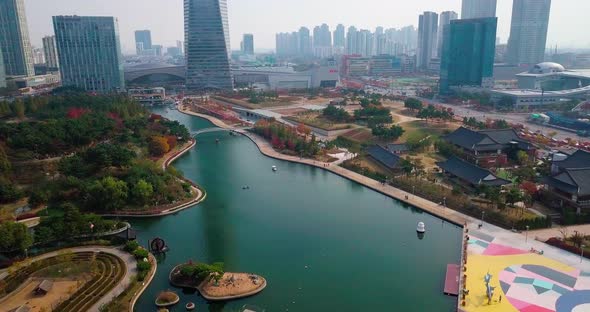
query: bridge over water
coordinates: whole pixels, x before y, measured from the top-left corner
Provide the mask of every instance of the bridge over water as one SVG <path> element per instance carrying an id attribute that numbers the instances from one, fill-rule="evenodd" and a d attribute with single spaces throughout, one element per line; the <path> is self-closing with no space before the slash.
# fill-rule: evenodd
<path id="1" fill-rule="evenodd" d="M 222 132 L 239 133 L 244 130 L 251 129 L 250 127 L 244 127 L 233 129 L 228 129 L 216 127 L 208 127 L 210 128 L 206 128 L 195 131 L 190 132 L 191 137 L 196 137 L 199 135 L 207 133 L 218 132 Z"/>

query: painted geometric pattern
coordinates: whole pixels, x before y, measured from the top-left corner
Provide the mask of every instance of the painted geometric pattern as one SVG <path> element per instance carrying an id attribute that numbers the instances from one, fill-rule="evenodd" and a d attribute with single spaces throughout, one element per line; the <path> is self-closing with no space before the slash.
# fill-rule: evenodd
<path id="1" fill-rule="evenodd" d="M 536 265 L 515 265 L 507 268 L 499 274 L 500 285 L 508 301 L 518 310 L 522 312 L 568 312 L 587 311 L 584 309 L 590 302 L 590 278 L 587 273 L 577 270 L 570 272 L 561 272 L 544 266 Z"/>

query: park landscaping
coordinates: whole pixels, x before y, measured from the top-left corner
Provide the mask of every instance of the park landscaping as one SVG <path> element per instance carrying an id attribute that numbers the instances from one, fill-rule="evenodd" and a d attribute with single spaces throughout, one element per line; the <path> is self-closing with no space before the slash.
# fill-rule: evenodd
<path id="1" fill-rule="evenodd" d="M 266 286 L 266 280 L 262 277 L 254 274 L 225 272 L 223 263 L 216 263 L 210 264 L 189 262 L 175 267 L 170 273 L 169 278 L 171 284 L 177 287 L 190 288 L 197 289 L 203 297 L 209 300 L 228 300 L 246 297 L 256 294 L 263 290 Z"/>
<path id="2" fill-rule="evenodd" d="M 20 299 L 25 299 L 21 291 L 14 293 L 21 285 L 25 285 L 25 291 L 30 286 L 32 277 L 37 281 L 41 279 L 59 282 L 70 281 L 70 283 L 55 284 L 54 288 L 66 286 L 65 291 L 61 288 L 57 290 L 61 296 L 52 296 L 52 289 L 46 293 L 50 295 L 35 303 L 42 304 L 46 310 L 65 311 L 86 311 L 119 283 L 125 275 L 126 267 L 122 260 L 116 256 L 106 252 L 83 252 L 69 253 L 65 252 L 56 256 L 32 262 L 26 261 L 16 264 L 10 268 L 8 276 L 0 281 L 0 298 L 4 298 L 5 302 L 12 302 L 16 305 L 7 309 L 15 308 L 25 303 Z"/>

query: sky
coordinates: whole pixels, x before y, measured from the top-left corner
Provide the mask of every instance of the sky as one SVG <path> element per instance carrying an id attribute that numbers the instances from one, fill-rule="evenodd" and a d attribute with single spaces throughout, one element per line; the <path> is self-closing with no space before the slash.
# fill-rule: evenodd
<path id="1" fill-rule="evenodd" d="M 460 14 L 461 0 L 365 0 L 359 1 L 337 0 L 228 0 L 231 49 L 239 49 L 243 33 L 254 33 L 255 50 L 275 49 L 275 33 L 297 31 L 302 25 L 312 29 L 316 25 L 327 23 L 333 31 L 338 23 L 342 23 L 347 27 L 353 25 L 358 28 L 374 30 L 378 26 L 399 28 L 408 25 L 413 25 L 417 27 L 419 14 L 424 11 L 454 11 Z M 135 53 L 134 30 L 151 29 L 153 43 L 174 47 L 176 40 L 183 40 L 183 0 L 24 0 L 32 44 L 36 46 L 42 46 L 41 37 L 54 34 L 51 17 L 57 15 L 75 15 L 114 16 L 118 18 L 123 53 Z M 590 0 L 553 0 L 551 11 L 547 46 L 562 48 L 590 48 L 590 37 L 587 32 L 590 27 L 590 19 L 587 15 L 590 10 Z M 506 42 L 509 36 L 512 5 L 512 0 L 498 0 L 497 14 L 498 18 L 498 35 L 502 42 Z"/>

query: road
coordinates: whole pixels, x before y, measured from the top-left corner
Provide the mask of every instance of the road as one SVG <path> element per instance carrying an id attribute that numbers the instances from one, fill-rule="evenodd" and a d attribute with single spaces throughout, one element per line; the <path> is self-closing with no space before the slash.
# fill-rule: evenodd
<path id="1" fill-rule="evenodd" d="M 440 105 L 448 108 L 452 108 L 456 115 L 464 117 L 474 117 L 481 121 L 485 121 L 487 118 L 504 120 L 509 123 L 518 124 L 522 124 L 531 131 L 535 132 L 539 131 L 546 135 L 551 132 L 556 132 L 557 134 L 554 138 L 558 140 L 563 140 L 567 138 L 571 138 L 577 140 L 587 141 L 590 140 L 589 138 L 584 138 L 579 136 L 575 133 L 541 125 L 528 123 L 527 120 L 531 113 L 517 113 L 513 112 L 509 113 L 485 112 L 478 111 L 468 106 L 460 106 L 442 103 L 427 99 L 422 99 L 420 100 L 430 104 Z"/>

